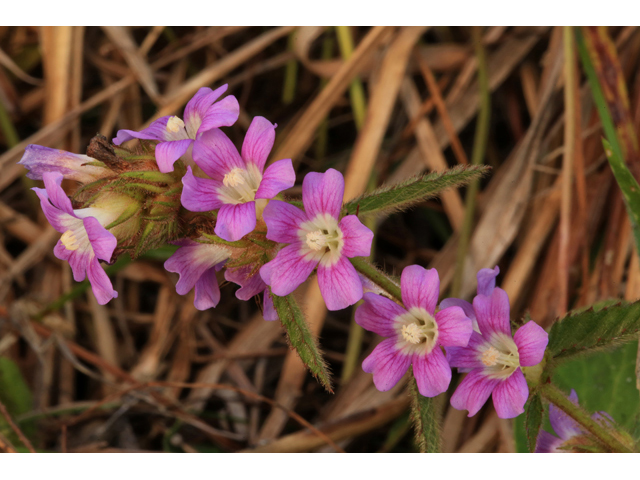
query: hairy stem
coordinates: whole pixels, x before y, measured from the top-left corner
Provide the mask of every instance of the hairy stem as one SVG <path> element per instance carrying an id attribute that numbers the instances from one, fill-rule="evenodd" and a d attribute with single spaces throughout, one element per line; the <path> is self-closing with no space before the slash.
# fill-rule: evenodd
<path id="1" fill-rule="evenodd" d="M 632 450 L 623 444 L 611 434 L 608 430 L 591 418 L 591 416 L 580 407 L 569 400 L 565 394 L 553 384 L 545 384 L 540 390 L 541 395 L 546 399 L 564 412 L 577 422 L 613 452 L 630 453 Z"/>
<path id="2" fill-rule="evenodd" d="M 410 391 L 412 406 L 412 413 L 411 417 L 413 422 L 417 442 L 422 453 L 441 453 L 441 441 L 439 415 L 438 407 L 436 398 L 425 397 L 420 394 L 417 387 L 416 381 L 411 370 Z"/>
<path id="3" fill-rule="evenodd" d="M 377 268 L 373 265 L 364 257 L 356 257 L 350 259 L 351 262 L 358 272 L 359 272 L 367 278 L 382 288 L 397 300 L 402 302 L 400 286 L 394 279 Z"/>

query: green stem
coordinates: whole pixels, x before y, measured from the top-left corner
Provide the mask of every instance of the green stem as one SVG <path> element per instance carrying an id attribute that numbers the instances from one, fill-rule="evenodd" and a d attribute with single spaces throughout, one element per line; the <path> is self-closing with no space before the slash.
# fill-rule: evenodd
<path id="1" fill-rule="evenodd" d="M 363 84 L 359 77 L 355 77 L 350 86 L 350 96 L 354 117 L 354 121 L 357 129 L 360 130 L 363 126 L 366 114 L 366 101 Z M 346 26 L 335 26 L 339 46 L 343 59 L 346 61 L 352 56 L 354 48 L 350 28 Z"/>
<path id="2" fill-rule="evenodd" d="M 297 79 L 298 63 L 295 57 L 287 62 L 285 69 L 285 79 L 283 89 L 282 101 L 286 105 L 291 104 L 295 98 Z M 288 50 L 293 51 L 294 49 L 295 35 L 297 35 L 297 31 L 293 31 L 289 36 L 288 43 Z"/>
<path id="3" fill-rule="evenodd" d="M 435 398 L 424 397 L 419 393 L 415 379 L 412 370 L 410 370 L 411 379 L 410 382 L 410 389 L 412 405 L 412 418 L 417 442 L 422 453 L 440 453 L 441 449 L 441 443 L 440 426 L 437 402 Z"/>
<path id="4" fill-rule="evenodd" d="M 564 412 L 588 431 L 613 452 L 630 453 L 631 449 L 624 445 L 617 439 L 606 429 L 591 418 L 589 414 L 580 407 L 569 400 L 565 394 L 553 384 L 546 384 L 540 388 L 540 393 L 544 398 Z"/>
<path id="5" fill-rule="evenodd" d="M 480 94 L 480 105 L 474 140 L 471 163 L 476 166 L 484 161 L 489 130 L 490 110 L 490 94 L 487 71 L 486 54 L 482 41 L 482 33 L 480 27 L 474 27 L 472 31 L 478 64 L 478 79 Z M 469 245 L 475 210 L 475 203 L 479 186 L 479 180 L 475 179 L 470 182 L 465 199 L 465 212 L 462 226 L 459 235 L 456 267 L 451 290 L 451 296 L 455 297 L 459 296 L 462 284 L 465 262 Z"/>
<path id="6" fill-rule="evenodd" d="M 397 300 L 402 302 L 400 286 L 399 286 L 397 281 L 380 270 L 373 265 L 364 257 L 357 257 L 349 259 L 358 272 L 362 274 L 367 278 L 382 288 Z"/>
<path id="7" fill-rule="evenodd" d="M 13 147 L 19 143 L 19 137 L 8 111 L 6 109 L 4 104 L 0 100 L 0 128 L 4 136 L 6 144 L 9 148 Z"/>

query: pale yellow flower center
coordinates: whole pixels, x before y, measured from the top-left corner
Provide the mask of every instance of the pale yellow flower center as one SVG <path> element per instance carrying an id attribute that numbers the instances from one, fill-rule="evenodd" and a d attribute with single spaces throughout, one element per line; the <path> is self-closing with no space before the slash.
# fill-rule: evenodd
<path id="1" fill-rule="evenodd" d="M 482 363 L 486 366 L 495 366 L 501 353 L 492 346 L 483 352 L 481 359 Z"/>
<path id="2" fill-rule="evenodd" d="M 166 130 L 169 132 L 176 133 L 178 132 L 185 127 L 183 120 L 176 116 L 172 116 L 167 122 L 166 126 Z"/>
<path id="3" fill-rule="evenodd" d="M 234 168 L 224 176 L 223 184 L 228 187 L 235 187 L 240 185 L 244 185 L 246 183 L 243 175 L 244 171 L 239 168 Z"/>
<path id="4" fill-rule="evenodd" d="M 408 342 L 412 344 L 416 344 L 420 343 L 422 335 L 421 336 L 420 328 L 414 323 L 410 323 L 412 324 L 402 326 L 402 335 Z"/>
<path id="5" fill-rule="evenodd" d="M 78 241 L 72 230 L 66 230 L 61 237 L 61 242 L 67 250 L 74 251 L 78 249 L 79 247 Z"/>

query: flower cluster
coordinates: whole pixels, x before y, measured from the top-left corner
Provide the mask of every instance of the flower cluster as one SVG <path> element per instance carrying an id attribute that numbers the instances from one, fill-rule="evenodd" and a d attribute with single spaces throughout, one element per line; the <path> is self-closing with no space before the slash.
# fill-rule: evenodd
<path id="1" fill-rule="evenodd" d="M 495 278 L 499 272 L 498 268 L 481 270 L 478 274 L 478 294 L 471 304 L 461 299 L 446 299 L 441 302 L 440 309 L 436 310 L 439 293 L 439 279 L 436 269 L 427 270 L 415 265 L 403 269 L 401 280 L 402 301 L 406 309 L 386 297 L 372 293 L 365 294 L 364 303 L 356 312 L 355 321 L 366 329 L 388 338 L 380 343 L 363 363 L 363 370 L 373 373 L 375 386 L 382 391 L 392 388 L 412 364 L 419 392 L 425 396 L 432 397 L 447 391 L 451 378 L 451 366 L 467 373 L 451 398 L 453 408 L 469 410 L 469 416 L 475 415 L 493 393 L 494 406 L 499 417 L 512 418 L 522 413 L 528 396 L 528 387 L 521 367 L 534 366 L 542 361 L 548 340 L 548 334 L 532 320 L 511 335 L 509 313 L 509 301 L 505 291 L 495 287 Z M 446 359 L 442 351 L 441 346 L 446 349 Z"/>
<path id="2" fill-rule="evenodd" d="M 302 183 L 304 210 L 284 201 L 279 195 L 295 184 L 296 176 L 290 159 L 278 160 L 266 166 L 274 142 L 276 125 L 261 117 L 254 117 L 239 152 L 221 128 L 235 124 L 239 113 L 238 103 L 234 96 L 221 97 L 227 89 L 225 85 L 215 90 L 202 87 L 185 107 L 184 120 L 176 116 L 162 117 L 140 131 L 120 130 L 111 145 L 105 139 L 95 138 L 85 156 L 34 145 L 28 146 L 21 162 L 29 171 L 28 177 L 45 181 L 45 189 L 36 189 L 48 220 L 63 234 L 55 250 L 56 256 L 69 261 L 77 281 L 88 277 L 101 305 L 118 296 L 98 261 L 111 262 L 120 254 L 127 252 L 134 257 L 157 245 L 170 242 L 179 248 L 165 263 L 166 270 L 179 274 L 176 291 L 184 295 L 195 288 L 194 304 L 200 310 L 215 307 L 221 299 L 217 273 L 224 268 L 224 279 L 239 285 L 236 296 L 244 301 L 262 293 L 264 319 L 277 319 L 271 295 L 287 296 L 317 270 L 320 287 L 329 309 L 338 310 L 354 304 L 363 297 L 363 282 L 348 258 L 370 255 L 373 233 L 353 215 L 341 216 L 344 187 L 343 176 L 335 170 L 307 174 Z M 69 199 L 61 188 L 62 178 L 76 181 L 81 185 Z M 140 144 L 132 150 L 122 145 L 135 138 Z"/>
<path id="3" fill-rule="evenodd" d="M 468 373 L 451 398 L 453 406 L 475 414 L 492 393 L 497 414 L 506 419 L 520 414 L 529 391 L 521 368 L 541 362 L 547 342 L 547 333 L 531 321 L 511 336 L 507 293 L 494 285 L 498 270 L 482 269 L 478 275 L 478 293 L 472 304 L 458 299 L 445 299 L 438 309 L 439 273 L 414 265 L 404 268 L 401 279 L 401 305 L 386 297 L 380 288 L 357 272 L 350 259 L 369 256 L 374 234 L 354 215 L 343 215 L 344 178 L 334 168 L 322 173 L 308 173 L 302 181 L 302 207 L 284 200 L 280 193 L 294 186 L 296 178 L 291 159 L 282 159 L 266 165 L 274 143 L 276 126 L 263 117 L 254 117 L 239 151 L 221 128 L 233 125 L 238 117 L 238 102 L 232 95 L 221 99 L 227 85 L 214 90 L 202 87 L 186 106 L 183 119 L 176 116 L 162 117 L 142 131 L 120 130 L 112 145 L 103 138 L 95 138 L 84 156 L 33 145 L 28 147 L 21 162 L 29 171 L 29 177 L 44 181 L 45 189 L 35 188 L 48 221 L 63 235 L 54 250 L 56 257 L 69 261 L 76 281 L 88 277 L 101 305 L 118 296 L 98 261 L 110 262 L 126 251 L 133 257 L 166 242 L 179 247 L 164 264 L 166 271 L 178 273 L 177 293 L 183 295 L 195 289 L 194 306 L 201 310 L 215 307 L 221 298 L 218 276 L 222 269 L 226 280 L 240 286 L 235 295 L 243 301 L 262 294 L 264 318 L 270 320 L 278 319 L 272 296 L 287 296 L 316 272 L 320 289 L 329 310 L 340 310 L 365 298 L 355 315 L 355 322 L 385 338 L 364 361 L 362 369 L 373 374 L 373 381 L 380 390 L 390 390 L 412 365 L 419 393 L 430 398 L 448 390 L 454 366 Z M 81 185 L 69 199 L 60 186 L 64 177 Z M 140 145 L 127 149 L 121 144 L 136 138 Z"/>

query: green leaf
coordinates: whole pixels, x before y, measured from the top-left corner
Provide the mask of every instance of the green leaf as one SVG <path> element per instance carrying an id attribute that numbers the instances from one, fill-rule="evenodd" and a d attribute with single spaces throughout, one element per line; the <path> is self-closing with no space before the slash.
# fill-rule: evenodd
<path id="1" fill-rule="evenodd" d="M 534 452 L 535 450 L 537 439 L 542 424 L 543 414 L 543 407 L 540 395 L 536 393 L 530 396 L 525 406 L 525 428 L 528 448 L 530 452 Z"/>
<path id="2" fill-rule="evenodd" d="M 305 365 L 324 387 L 328 391 L 333 393 L 331 382 L 331 377 L 316 340 L 310 331 L 303 314 L 292 295 L 281 297 L 272 294 L 274 306 L 284 328 L 287 333 L 289 343 L 294 348 Z"/>
<path id="3" fill-rule="evenodd" d="M 631 304 L 625 303 L 597 310 L 593 308 L 578 312 L 571 312 L 564 318 L 555 322 L 549 333 L 549 342 L 548 349 L 554 360 L 563 360 L 584 353 L 591 353 L 599 349 L 616 346 L 637 338 L 640 327 L 640 301 Z"/>
<path id="4" fill-rule="evenodd" d="M 32 407 L 32 394 L 18 366 L 11 359 L 4 357 L 0 357 L 0 399 L 14 420 L 18 416 L 31 411 Z M 0 414 L 0 432 L 11 440 L 15 444 L 20 442 L 6 420 Z M 23 431 L 27 436 L 31 436 L 35 426 L 33 422 L 29 422 L 28 424 L 23 426 Z"/>
<path id="5" fill-rule="evenodd" d="M 416 204 L 437 195 L 446 189 L 466 184 L 474 178 L 478 178 L 487 173 L 490 167 L 481 165 L 482 166 L 459 166 L 443 172 L 435 172 L 412 178 L 404 182 L 389 186 L 384 186 L 370 193 L 364 195 L 349 202 L 344 205 L 347 214 L 370 215 L 377 215 L 386 214 L 407 209 Z"/>
<path id="6" fill-rule="evenodd" d="M 628 214 L 631 221 L 634 237 L 636 244 L 636 251 L 640 253 L 640 187 L 621 157 L 618 156 L 606 139 L 602 140 L 606 155 L 617 182 L 622 192 Z"/>
<path id="7" fill-rule="evenodd" d="M 610 352 L 601 352 L 589 357 L 576 359 L 561 365 L 554 371 L 553 383 L 568 393 L 573 387 L 578 395 L 580 405 L 590 412 L 605 411 L 615 419 L 618 424 L 628 430 L 633 431 L 637 429 L 640 422 L 640 394 L 636 386 L 636 379 L 635 370 L 638 342 L 632 342 Z"/>
<path id="8" fill-rule="evenodd" d="M 419 393 L 412 369 L 410 369 L 410 377 L 411 375 L 410 387 L 412 402 L 412 412 L 411 416 L 414 426 L 416 441 L 422 453 L 437 453 L 441 452 L 441 441 L 440 426 L 437 402 L 435 398 L 424 397 Z"/>

